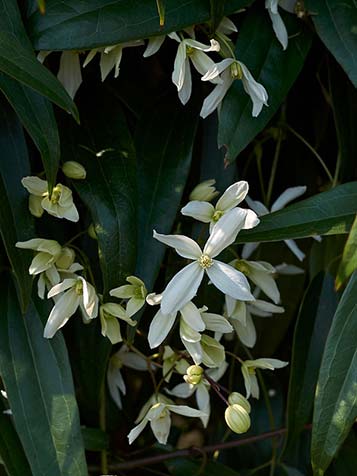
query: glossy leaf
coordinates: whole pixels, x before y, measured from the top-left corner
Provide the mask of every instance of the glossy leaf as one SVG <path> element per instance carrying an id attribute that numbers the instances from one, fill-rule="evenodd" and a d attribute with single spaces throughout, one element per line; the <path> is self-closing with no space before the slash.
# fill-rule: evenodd
<path id="1" fill-rule="evenodd" d="M 240 232 L 237 241 L 239 243 L 261 241 L 276 241 L 285 239 L 310 237 L 316 235 L 324 235 L 348 233 L 351 227 L 357 211 L 357 182 L 352 182 L 335 187 L 330 190 L 311 197 L 289 206 L 281 210 L 268 215 L 261 217 L 261 223 L 254 229 Z"/>
<path id="2" fill-rule="evenodd" d="M 168 99 L 152 105 L 146 109 L 140 119 L 136 133 L 136 143 L 138 162 L 138 175 L 139 215 L 137 273 L 144 281 L 150 291 L 153 287 L 162 260 L 165 252 L 165 246 L 153 239 L 153 229 L 165 234 L 170 232 L 177 213 L 191 163 L 193 143 L 195 136 L 198 119 L 198 111 L 197 104 L 192 101 L 184 107 L 178 104 L 176 98 L 172 101 Z"/>
<path id="3" fill-rule="evenodd" d="M 68 94 L 60 83 L 45 66 L 39 63 L 34 54 L 30 54 L 27 49 L 24 49 L 18 39 L 4 31 L 0 31 L 0 71 L 6 74 L 36 91 L 65 110 L 71 113 L 78 121 L 78 113 L 75 105 Z"/>
<path id="4" fill-rule="evenodd" d="M 14 112 L 2 97 L 0 97 L 0 147 L 2 158 L 0 162 L 0 233 L 15 277 L 22 309 L 25 310 L 29 300 L 32 284 L 32 280 L 28 273 L 30 262 L 30 255 L 15 247 L 16 242 L 33 238 L 35 234 L 32 220 L 28 208 L 28 194 L 21 184 L 22 177 L 30 174 L 30 168 L 26 143 L 21 125 Z"/>
<path id="5" fill-rule="evenodd" d="M 289 389 L 287 421 L 288 433 L 284 458 L 296 464 L 300 461 L 294 461 L 295 446 L 305 424 L 310 423 L 316 385 L 321 361 L 325 343 L 337 305 L 337 297 L 334 291 L 334 280 L 330 274 L 319 273 L 312 281 L 305 293 L 295 328 Z"/>
<path id="6" fill-rule="evenodd" d="M 59 136 L 56 121 L 51 103 L 47 99 L 8 76 L 0 73 L 0 88 L 7 98 L 18 115 L 23 125 L 33 140 L 40 152 L 47 179 L 49 183 L 50 189 L 54 186 L 60 158 L 60 149 Z"/>
<path id="7" fill-rule="evenodd" d="M 36 299 L 30 306 L 26 315 L 22 316 L 13 287 L 4 283 L 1 289 L 0 305 L 1 309 L 0 332 L 0 370 L 13 414 L 14 423 L 28 459 L 33 476 L 64 476 L 70 474 L 74 476 L 85 476 L 87 472 L 79 423 L 79 415 L 75 398 L 70 367 L 63 338 L 59 334 L 51 340 L 43 339 L 43 320 L 47 318 L 49 309 Z"/>
<path id="8" fill-rule="evenodd" d="M 336 288 L 339 289 L 342 285 L 350 276 L 357 268 L 357 217 L 355 219 L 346 243 L 344 249 L 341 261 L 338 270 L 336 278 Z"/>
<path id="9" fill-rule="evenodd" d="M 91 103 L 82 109 L 83 115 L 83 126 L 74 126 L 70 123 L 66 128 L 62 141 L 63 153 L 67 160 L 76 160 L 84 166 L 87 172 L 86 180 L 81 181 L 77 180 L 74 184 L 80 196 L 90 211 L 98 241 L 99 258 L 103 276 L 104 293 L 124 283 L 125 278 L 134 273 L 136 253 L 136 202 L 137 198 L 136 183 L 136 164 L 135 153 L 124 115 L 119 102 L 109 95 L 105 94 L 98 89 L 96 96 Z"/>
<path id="10" fill-rule="evenodd" d="M 322 360 L 316 391 L 314 410 L 311 453 L 312 463 L 315 475 L 322 476 L 346 438 L 357 416 L 357 352 L 356 348 L 357 334 L 357 307 L 356 303 L 357 285 L 357 273 L 354 273 L 339 303 L 327 340 Z"/>
<path id="11" fill-rule="evenodd" d="M 28 30 L 36 50 L 43 50 L 89 49 L 100 46 L 105 46 L 165 34 L 173 31 L 177 31 L 189 26 L 206 22 L 210 19 L 210 6 L 207 0 L 189 0 L 179 4 L 176 0 L 165 0 L 165 24 L 161 29 L 157 6 L 155 1 L 139 0 L 134 3 L 121 0 L 88 0 L 84 2 L 79 0 L 66 0 L 59 2 L 55 0 L 46 0 L 46 15 L 42 15 L 38 12 L 33 13 L 28 20 Z M 229 14 L 249 4 L 250 0 L 231 0 L 226 3 L 225 14 Z"/>
<path id="12" fill-rule="evenodd" d="M 1 427 L 0 436 L 0 465 L 3 464 L 6 470 L 5 474 L 12 476 L 32 476 L 31 471 L 18 436 L 15 430 L 10 416 L 2 412 L 6 409 L 0 401 L 0 429 Z M 2 474 L 0 470 L 0 475 Z"/>
<path id="13" fill-rule="evenodd" d="M 346 72 L 356 88 L 357 86 L 357 8 L 355 2 L 348 2 L 342 3 L 337 0 L 308 0 L 305 7 L 313 14 L 312 18 L 318 34 L 325 45 L 331 52 Z"/>
<path id="14" fill-rule="evenodd" d="M 288 14 L 284 15 L 284 19 L 289 35 L 289 46 L 285 52 L 275 36 L 268 14 L 264 11 L 251 8 L 240 29 L 235 51 L 237 59 L 246 65 L 256 80 L 266 88 L 269 97 L 268 101 L 269 107 L 264 106 L 258 117 L 252 117 L 252 101 L 243 88 L 241 81 L 235 81 L 225 97 L 220 114 L 218 141 L 219 145 L 226 148 L 226 160 L 231 161 L 235 160 L 238 155 L 267 124 L 283 101 L 302 68 L 311 43 L 311 35 L 302 22 Z"/>

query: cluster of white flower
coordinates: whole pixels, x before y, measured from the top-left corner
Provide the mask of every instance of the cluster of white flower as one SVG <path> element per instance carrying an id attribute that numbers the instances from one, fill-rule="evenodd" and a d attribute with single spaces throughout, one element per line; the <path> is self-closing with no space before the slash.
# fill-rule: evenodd
<path id="1" fill-rule="evenodd" d="M 215 37 L 207 44 L 197 41 L 194 27 L 160 36 L 153 37 L 148 40 L 143 56 L 147 58 L 158 52 L 166 37 L 178 43 L 172 76 L 172 81 L 177 88 L 179 98 L 182 104 L 186 104 L 190 98 L 192 89 L 190 62 L 200 75 L 202 81 L 209 81 L 215 85 L 214 89 L 204 100 L 200 114 L 203 119 L 218 108 L 234 80 L 241 80 L 245 91 L 250 97 L 253 103 L 252 115 L 256 117 L 261 112 L 263 105 L 268 106 L 268 94 L 264 87 L 255 80 L 246 65 L 236 58 L 228 35 L 237 32 L 237 28 L 229 18 L 224 17 L 215 33 Z M 87 66 L 98 53 L 100 57 L 100 68 L 102 82 L 106 79 L 109 73 L 114 69 L 114 78 L 118 77 L 123 50 L 128 47 L 137 47 L 145 44 L 143 40 L 138 40 L 94 49 L 89 51 L 83 63 L 83 67 Z M 71 97 L 73 98 L 82 82 L 82 76 L 79 51 L 64 51 L 61 55 L 58 77 Z M 286 48 L 288 39 L 286 30 L 277 9 L 278 0 L 266 0 L 266 6 L 272 19 L 275 32 L 284 49 Z M 216 64 L 208 54 L 211 52 L 216 52 L 224 59 Z M 41 51 L 38 55 L 38 59 L 42 62 L 51 51 Z"/>
<path id="2" fill-rule="evenodd" d="M 94 283 L 88 281 L 86 267 L 76 261 L 76 254 L 70 243 L 62 247 L 57 241 L 39 238 L 17 243 L 17 247 L 36 251 L 29 269 L 30 274 L 38 277 L 38 294 L 40 298 L 52 298 L 54 303 L 44 330 L 44 337 L 52 338 L 79 309 L 85 324 L 100 315 L 102 334 L 114 344 L 124 341 L 120 328 L 120 320 L 134 327 L 138 323 L 131 318 L 146 304 L 159 307 L 149 326 L 148 342 L 151 349 L 161 346 L 178 321 L 178 333 L 183 349 L 175 349 L 165 344 L 158 353 L 148 357 L 126 342 L 110 358 L 107 375 L 109 392 L 118 407 L 122 408 L 121 394 L 125 395 L 126 388 L 121 369 L 125 367 L 151 373 L 154 379 L 158 367 L 162 368 L 162 380 L 154 389 L 154 393 L 142 408 L 136 421 L 137 426 L 127 435 L 131 444 L 149 423 L 159 443 L 167 443 L 171 422 L 170 412 L 199 418 L 205 428 L 211 415 L 210 390 L 214 391 L 226 404 L 225 419 L 229 428 L 238 433 L 246 432 L 250 426 L 250 410 L 249 397 L 259 398 L 259 387 L 255 369 L 273 369 L 284 367 L 287 363 L 276 359 L 264 358 L 245 360 L 226 352 L 222 339 L 237 336 L 243 345 L 252 348 L 256 341 L 256 332 L 252 315 L 267 317 L 285 311 L 280 305 L 280 294 L 275 281 L 277 270 L 265 261 L 253 261 L 238 257 L 236 247 L 232 248 L 239 231 L 253 229 L 259 222 L 258 214 L 262 214 L 261 207 L 247 197 L 248 183 L 240 180 L 229 187 L 213 206 L 210 202 L 218 196 L 213 179 L 198 185 L 190 195 L 190 201 L 181 210 L 182 215 L 193 218 L 208 225 L 208 237 L 203 247 L 189 237 L 181 235 L 163 235 L 153 230 L 154 238 L 175 250 L 179 256 L 189 261 L 168 283 L 161 294 L 148 293 L 143 281 L 135 276 L 127 277 L 127 283 L 108 292 L 115 300 L 104 302 L 103 297 L 97 293 Z M 55 217 L 78 221 L 78 215 L 70 190 L 62 184 L 56 185 L 50 195 L 45 181 L 35 177 L 26 177 L 21 181 L 30 194 L 29 209 L 38 218 L 45 210 Z M 221 313 L 211 313 L 205 305 L 198 307 L 193 301 L 206 274 L 210 283 L 223 293 Z M 227 354 L 239 362 L 245 389 L 245 396 L 225 389 L 219 382 L 228 367 Z M 76 179 L 85 177 L 85 170 L 77 163 L 67 163 L 63 170 Z M 284 194 L 277 202 L 275 208 L 279 208 L 305 191 L 303 187 Z M 183 399 L 195 396 L 198 409 L 176 404 L 167 395 Z M 227 264 L 217 258 L 228 248 L 236 255 L 235 259 Z M 162 391 L 162 385 L 170 383 L 173 373 L 182 377 L 184 381 Z M 259 213 L 240 206 L 244 200 Z M 273 302 L 258 299 L 260 292 Z"/>

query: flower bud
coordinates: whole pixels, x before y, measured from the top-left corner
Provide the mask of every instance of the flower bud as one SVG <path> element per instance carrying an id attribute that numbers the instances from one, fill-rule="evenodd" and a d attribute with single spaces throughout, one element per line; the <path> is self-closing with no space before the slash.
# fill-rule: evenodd
<path id="1" fill-rule="evenodd" d="M 250 427 L 251 421 L 248 413 L 241 405 L 237 404 L 233 404 L 228 406 L 225 411 L 225 419 L 228 426 L 232 431 L 239 434 L 247 432 Z"/>
<path id="2" fill-rule="evenodd" d="M 189 196 L 189 200 L 210 201 L 220 193 L 214 188 L 215 181 L 214 179 L 210 179 L 203 182 L 199 184 L 194 188 Z"/>
<path id="3" fill-rule="evenodd" d="M 186 383 L 196 385 L 200 383 L 202 379 L 203 372 L 204 372 L 202 368 L 200 366 L 196 365 L 191 365 L 191 366 L 187 368 L 186 374 L 184 377 L 184 381 L 185 379 Z"/>
<path id="4" fill-rule="evenodd" d="M 75 252 L 70 248 L 66 247 L 62 248 L 62 249 L 58 259 L 56 261 L 56 266 L 61 269 L 67 269 L 73 264 L 75 257 Z"/>
<path id="5" fill-rule="evenodd" d="M 86 177 L 86 171 L 84 167 L 79 163 L 75 161 L 68 161 L 63 164 L 62 169 L 63 173 L 69 178 L 76 179 L 85 179 Z"/>
<path id="6" fill-rule="evenodd" d="M 88 234 L 92 239 L 97 240 L 97 235 L 95 229 L 95 227 L 93 223 L 91 223 L 88 228 L 87 233 L 88 231 Z"/>
<path id="7" fill-rule="evenodd" d="M 249 414 L 251 410 L 251 406 L 248 400 L 241 394 L 237 392 L 233 392 L 229 395 L 228 400 L 229 404 L 232 405 L 237 404 L 244 408 Z"/>

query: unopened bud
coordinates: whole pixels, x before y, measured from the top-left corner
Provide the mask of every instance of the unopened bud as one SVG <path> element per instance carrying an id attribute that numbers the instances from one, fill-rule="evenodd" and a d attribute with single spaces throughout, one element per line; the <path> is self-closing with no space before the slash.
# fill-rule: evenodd
<path id="1" fill-rule="evenodd" d="M 86 177 L 86 171 L 84 167 L 79 163 L 75 161 L 68 161 L 63 164 L 62 169 L 63 173 L 69 178 L 76 179 L 85 179 Z"/>
<path id="2" fill-rule="evenodd" d="M 88 234 L 92 239 L 97 240 L 97 235 L 95 231 L 95 228 L 93 223 L 91 223 L 88 228 L 87 233 L 88 231 Z"/>
<path id="3" fill-rule="evenodd" d="M 186 374 L 184 377 L 184 381 L 185 379 L 186 383 L 196 385 L 200 383 L 202 379 L 203 372 L 204 372 L 202 368 L 200 366 L 196 365 L 191 365 L 191 366 L 187 368 Z"/>
<path id="4" fill-rule="evenodd" d="M 233 432 L 240 434 L 247 432 L 250 427 L 251 421 L 248 413 L 241 405 L 237 404 L 233 404 L 228 406 L 225 411 L 225 419 L 228 426 Z"/>
<path id="5" fill-rule="evenodd" d="M 56 266 L 61 269 L 67 269 L 73 264 L 75 257 L 75 253 L 71 248 L 65 247 L 61 249 L 61 253 L 59 257 L 56 261 Z"/>
<path id="6" fill-rule="evenodd" d="M 237 392 L 233 392 L 229 395 L 228 400 L 229 404 L 232 405 L 237 404 L 244 408 L 249 414 L 251 411 L 251 406 L 248 400 L 241 394 Z"/>
<path id="7" fill-rule="evenodd" d="M 214 179 L 210 179 L 203 182 L 199 184 L 194 188 L 189 196 L 190 201 L 191 200 L 206 201 L 210 201 L 218 195 L 220 193 L 214 188 L 215 181 Z"/>

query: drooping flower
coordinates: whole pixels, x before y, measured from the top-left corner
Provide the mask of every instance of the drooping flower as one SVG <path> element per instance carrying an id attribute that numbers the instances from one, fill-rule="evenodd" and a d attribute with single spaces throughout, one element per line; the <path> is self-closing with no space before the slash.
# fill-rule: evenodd
<path id="1" fill-rule="evenodd" d="M 51 195 L 49 195 L 47 181 L 41 179 L 35 176 L 29 176 L 23 178 L 21 181 L 22 185 L 27 189 L 30 194 L 29 199 L 29 209 L 32 215 L 36 217 L 41 217 L 45 209 L 49 214 L 58 218 L 65 218 L 73 222 L 77 222 L 79 219 L 79 215 L 76 207 L 73 202 L 72 191 L 67 187 L 59 183 L 53 189 Z"/>
<path id="2" fill-rule="evenodd" d="M 198 184 L 190 193 L 189 198 L 192 201 L 200 201 L 209 202 L 215 198 L 219 193 L 214 186 L 216 182 L 215 179 L 209 179 Z"/>
<path id="3" fill-rule="evenodd" d="M 250 394 L 254 398 L 259 399 L 259 387 L 258 382 L 255 371 L 257 368 L 262 369 L 266 369 L 273 370 L 277 368 L 282 368 L 288 365 L 288 363 L 277 359 L 265 358 L 262 358 L 254 360 L 247 360 L 242 363 L 241 370 L 243 375 L 246 392 L 246 398 L 249 398 Z"/>
<path id="4" fill-rule="evenodd" d="M 136 326 L 136 321 L 133 321 L 128 315 L 125 310 L 120 304 L 108 302 L 100 306 L 99 311 L 100 318 L 101 324 L 101 331 L 102 335 L 108 338 L 113 345 L 123 340 L 121 333 L 119 319 L 127 323 L 132 326 Z"/>
<path id="5" fill-rule="evenodd" d="M 129 444 L 132 444 L 144 429 L 149 422 L 151 427 L 151 428 L 158 442 L 162 444 L 166 444 L 170 432 L 171 422 L 170 411 L 180 415 L 199 418 L 205 415 L 203 412 L 184 405 L 175 405 L 173 401 L 161 394 L 159 394 L 149 399 L 149 410 L 144 412 L 148 406 L 147 404 L 145 404 L 136 421 L 136 423 L 140 422 L 137 426 L 132 429 L 128 435 Z"/>
<path id="6" fill-rule="evenodd" d="M 154 232 L 154 237 L 163 243 L 174 248 L 179 255 L 194 261 L 186 266 L 177 274 L 173 277 L 164 290 L 161 303 L 161 310 L 163 314 L 168 315 L 178 311 L 195 296 L 206 271 L 210 280 L 218 289 L 236 299 L 249 301 L 254 300 L 247 280 L 241 272 L 226 264 L 214 259 L 227 247 L 234 242 L 238 233 L 244 226 L 247 215 L 247 210 L 235 208 L 225 214 L 214 227 L 202 251 L 198 244 L 190 238 L 182 235 L 162 235 Z"/>
<path id="7" fill-rule="evenodd" d="M 127 315 L 131 317 L 135 314 L 144 306 L 147 292 L 144 282 L 140 279 L 134 276 L 130 276 L 125 279 L 131 284 L 121 286 L 117 288 L 111 290 L 109 293 L 111 296 L 123 299 L 128 299 L 126 310 Z"/>
<path id="8" fill-rule="evenodd" d="M 271 21 L 272 21 L 273 29 L 275 33 L 278 40 L 282 46 L 285 51 L 288 45 L 288 34 L 284 23 L 279 13 L 278 8 L 279 0 L 265 0 L 265 7 L 268 11 Z"/>
<path id="9" fill-rule="evenodd" d="M 98 313 L 98 297 L 94 287 L 81 276 L 74 278 L 69 278 L 51 288 L 48 294 L 48 299 L 59 294 L 63 293 L 57 301 L 52 309 L 47 321 L 44 331 L 44 337 L 48 338 L 52 338 L 59 329 L 63 327 L 79 307 L 85 322 L 97 317 Z"/>
<path id="10" fill-rule="evenodd" d="M 224 214 L 231 210 L 244 200 L 248 192 L 249 186 L 246 181 L 240 181 L 233 184 L 224 192 L 222 196 L 217 202 L 215 206 L 205 201 L 198 200 L 190 201 L 186 206 L 181 209 L 182 214 L 193 218 L 205 223 L 210 223 L 210 231 L 211 233 L 214 226 Z M 250 210 L 246 210 L 247 214 L 243 229 L 249 229 L 255 227 L 259 222 L 256 213 Z"/>
<path id="11" fill-rule="evenodd" d="M 263 105 L 267 106 L 268 95 L 264 87 L 254 79 L 247 67 L 241 62 L 232 58 L 227 58 L 215 64 L 213 68 L 208 71 L 201 79 L 203 81 L 212 81 L 219 77 L 223 80 L 216 85 L 212 92 L 205 98 L 200 114 L 202 118 L 206 117 L 219 107 L 224 97 L 231 86 L 234 80 L 241 80 L 245 91 L 250 97 L 253 103 L 253 108 L 252 113 L 253 117 L 257 117 L 261 112 Z"/>

